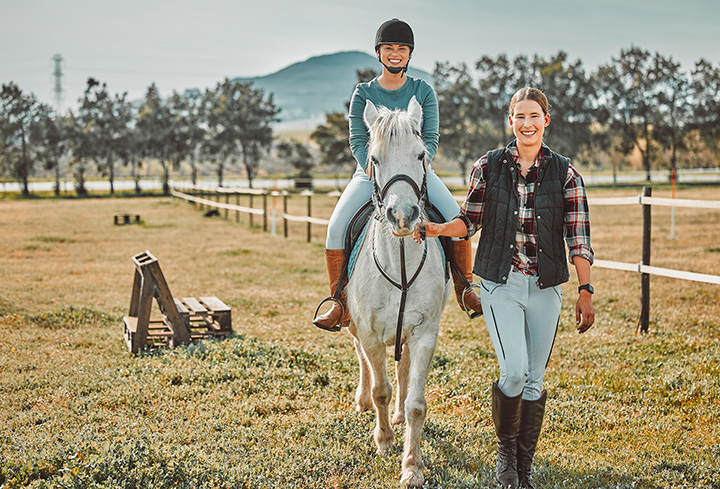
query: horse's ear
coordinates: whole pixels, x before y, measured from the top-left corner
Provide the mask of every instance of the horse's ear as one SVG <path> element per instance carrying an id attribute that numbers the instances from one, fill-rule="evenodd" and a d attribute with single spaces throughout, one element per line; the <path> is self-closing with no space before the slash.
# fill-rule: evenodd
<path id="1" fill-rule="evenodd" d="M 408 113 L 418 129 L 419 130 L 422 126 L 422 117 L 423 111 L 421 106 L 418 102 L 415 96 L 413 96 L 410 101 L 408 107 Z"/>
<path id="2" fill-rule="evenodd" d="M 366 105 L 364 111 L 363 118 L 365 123 L 368 128 L 371 128 L 378 118 L 379 114 L 377 108 L 370 100 L 366 100 Z"/>

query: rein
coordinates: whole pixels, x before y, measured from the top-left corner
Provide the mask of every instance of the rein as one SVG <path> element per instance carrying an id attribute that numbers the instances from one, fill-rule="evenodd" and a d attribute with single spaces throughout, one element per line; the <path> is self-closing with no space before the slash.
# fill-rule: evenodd
<path id="1" fill-rule="evenodd" d="M 407 292 L 418 276 L 424 265 L 427 255 L 427 240 L 423 241 L 424 245 L 423 254 L 420 262 L 415 272 L 409 281 L 407 279 L 405 256 L 404 238 L 400 240 L 400 256 L 401 278 L 399 283 L 389 276 L 389 274 L 384 270 L 377 257 L 375 245 L 375 238 L 373 235 L 373 258 L 377 268 L 388 282 L 395 287 L 401 290 L 401 296 L 396 329 L 395 354 L 395 360 L 400 362 L 402 351 L 401 344 L 402 326 L 407 296 Z"/>

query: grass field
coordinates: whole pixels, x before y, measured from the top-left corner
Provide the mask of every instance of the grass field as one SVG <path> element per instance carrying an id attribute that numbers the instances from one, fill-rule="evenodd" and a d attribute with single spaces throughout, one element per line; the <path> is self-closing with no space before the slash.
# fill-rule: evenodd
<path id="1" fill-rule="evenodd" d="M 240 219 L 205 218 L 194 206 L 167 198 L 0 200 L 0 488 L 34 487 L 91 488 L 382 488 L 398 486 L 403 428 L 397 428 L 396 448 L 386 459 L 376 457 L 372 440 L 373 413 L 356 414 L 352 406 L 358 368 L 349 334 L 323 333 L 309 323 L 316 304 L 328 294 L 323 254 L 324 227 L 314 225 L 312 243 L 305 242 L 305 224 L 290 225 L 290 239 L 270 235 Z M 575 277 L 564 288 L 564 310 L 545 385 L 549 392 L 548 411 L 536 457 L 535 478 L 540 488 L 720 488 L 720 286 L 656 277 L 651 278 L 650 334 L 636 335 L 640 296 L 639 274 L 594 268 L 596 324 L 585 336 L 574 332 Z M 439 342 L 428 384 L 428 416 L 423 436 L 426 488 L 490 488 L 494 466 L 494 432 L 490 419 L 490 386 L 498 371 L 483 319 L 469 321 L 451 301 L 444 311 Z M 134 269 L 130 257 L 146 249 L 157 256 L 171 290 L 175 296 L 216 295 L 232 307 L 234 338 L 129 355 L 122 338 L 122 316 L 128 312 Z M 670 208 L 653 208 L 653 266 L 720 275 L 720 211 L 676 209 L 676 239 L 670 239 Z M 590 208 L 596 258 L 633 263 L 641 261 L 641 206 L 599 207 Z M 678 198 L 718 199 L 718 188 L 680 189 Z M 328 217 L 335 199 L 318 195 L 313 201 L 313 216 Z M 143 225 L 113 226 L 115 212 L 141 214 Z M 589 190 L 590 197 L 638 195 L 638 190 Z M 291 199 L 291 213 L 303 214 L 305 199 Z"/>

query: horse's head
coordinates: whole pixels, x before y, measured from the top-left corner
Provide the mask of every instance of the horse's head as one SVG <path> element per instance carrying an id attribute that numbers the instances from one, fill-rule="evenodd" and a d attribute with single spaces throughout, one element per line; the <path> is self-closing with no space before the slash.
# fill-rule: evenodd
<path id="1" fill-rule="evenodd" d="M 373 173 L 375 206 L 391 225 L 393 234 L 403 236 L 411 234 L 419 222 L 427 191 L 426 168 L 426 150 L 420 135 L 422 120 L 422 108 L 413 96 L 407 110 L 390 110 L 384 107 L 377 108 L 368 100 L 364 112 L 364 120 L 369 130 L 368 154 Z"/>

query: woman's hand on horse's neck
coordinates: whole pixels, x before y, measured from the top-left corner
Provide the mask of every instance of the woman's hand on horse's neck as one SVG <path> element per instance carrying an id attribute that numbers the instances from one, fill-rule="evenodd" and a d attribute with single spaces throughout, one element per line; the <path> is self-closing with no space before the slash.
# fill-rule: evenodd
<path id="1" fill-rule="evenodd" d="M 376 79 L 381 87 L 387 90 L 396 90 L 402 88 L 406 82 L 407 78 L 404 72 L 399 73 L 395 74 L 390 73 L 387 69 L 383 67 L 383 73 Z"/>

